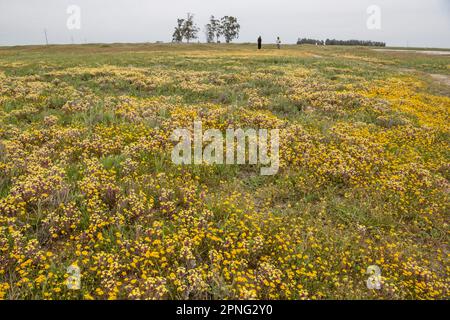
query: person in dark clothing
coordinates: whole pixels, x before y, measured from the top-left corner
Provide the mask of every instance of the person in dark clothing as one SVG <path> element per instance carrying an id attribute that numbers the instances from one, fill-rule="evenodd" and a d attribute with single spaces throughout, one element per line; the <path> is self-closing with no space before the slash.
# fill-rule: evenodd
<path id="1" fill-rule="evenodd" d="M 258 49 L 259 51 L 262 47 L 262 40 L 261 36 L 259 36 L 257 41 L 258 43 Z"/>

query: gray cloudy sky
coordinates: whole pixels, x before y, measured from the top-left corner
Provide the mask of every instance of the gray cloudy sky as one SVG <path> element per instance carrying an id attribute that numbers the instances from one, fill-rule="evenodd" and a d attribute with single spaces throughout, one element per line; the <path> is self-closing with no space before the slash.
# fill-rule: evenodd
<path id="1" fill-rule="evenodd" d="M 284 43 L 294 43 L 298 37 L 318 38 L 355 39 L 385 41 L 388 45 L 396 46 L 450 47 L 450 0 L 161 0 L 0 0 L 0 45 L 33 44 L 45 44 L 44 31 L 47 28 L 49 43 L 70 43 L 72 37 L 75 43 L 94 42 L 141 42 L 170 41 L 177 17 L 184 17 L 188 11 L 194 13 L 196 22 L 203 29 L 199 35 L 201 42 L 205 40 L 203 28 L 212 13 L 216 16 L 231 15 L 236 16 L 241 24 L 240 42 L 254 41 L 258 35 L 262 35 L 264 41 L 273 42 L 276 36 L 280 36 Z M 68 5 L 78 5 L 81 9 L 81 29 L 71 31 L 65 26 L 69 16 L 66 12 Z M 366 22 L 369 16 L 366 11 L 370 5 L 378 5 L 381 9 L 381 30 L 367 30 Z"/>

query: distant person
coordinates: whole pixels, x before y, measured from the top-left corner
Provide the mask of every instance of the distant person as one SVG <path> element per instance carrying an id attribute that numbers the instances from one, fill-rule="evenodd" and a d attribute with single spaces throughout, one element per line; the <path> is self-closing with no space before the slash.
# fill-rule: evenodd
<path id="1" fill-rule="evenodd" d="M 279 49 L 281 49 L 281 42 L 280 37 L 277 37 L 277 41 L 276 42 L 278 50 Z"/>
<path id="2" fill-rule="evenodd" d="M 258 49 L 259 51 L 262 47 L 262 40 L 261 36 L 259 36 L 257 41 L 258 43 Z"/>

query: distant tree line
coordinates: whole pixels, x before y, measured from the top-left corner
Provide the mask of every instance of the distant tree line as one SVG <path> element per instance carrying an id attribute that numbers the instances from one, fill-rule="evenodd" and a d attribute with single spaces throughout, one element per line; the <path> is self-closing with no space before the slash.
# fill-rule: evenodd
<path id="1" fill-rule="evenodd" d="M 384 47 L 387 45 L 383 42 L 368 41 L 360 40 L 342 40 L 328 39 L 325 41 L 325 45 L 339 45 L 358 46 L 371 46 Z"/>
<path id="2" fill-rule="evenodd" d="M 211 16 L 210 21 L 205 27 L 206 39 L 208 43 L 218 42 L 219 43 L 222 36 L 224 37 L 226 43 L 230 43 L 234 39 L 239 38 L 240 26 L 236 17 L 230 16 L 225 16 L 217 20 L 214 16 Z M 200 30 L 195 23 L 193 14 L 188 13 L 187 18 L 185 19 L 177 19 L 177 27 L 176 25 L 171 41 L 181 43 L 184 39 L 189 43 L 193 39 L 197 39 L 199 30 Z"/>
<path id="3" fill-rule="evenodd" d="M 305 38 L 301 39 L 299 38 L 297 42 L 298 45 L 303 44 L 324 45 L 324 41 L 322 40 L 318 40 Z"/>
<path id="4" fill-rule="evenodd" d="M 298 45 L 303 44 L 324 45 L 333 45 L 354 46 L 370 46 L 385 47 L 387 43 L 381 42 L 370 41 L 360 40 L 346 40 L 326 39 L 324 42 L 323 40 L 309 39 L 305 38 L 301 39 L 299 38 L 297 42 Z"/>

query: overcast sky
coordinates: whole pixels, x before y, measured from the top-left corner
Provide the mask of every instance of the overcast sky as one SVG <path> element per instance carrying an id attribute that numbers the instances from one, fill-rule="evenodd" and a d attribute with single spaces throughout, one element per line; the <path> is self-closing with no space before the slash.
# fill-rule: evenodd
<path id="1" fill-rule="evenodd" d="M 49 43 L 79 43 L 141 42 L 170 41 L 177 18 L 185 16 L 187 12 L 195 13 L 195 20 L 202 30 L 199 34 L 199 40 L 205 41 L 203 29 L 211 14 L 217 16 L 232 15 L 237 17 L 241 25 L 240 42 L 254 41 L 260 34 L 265 42 L 273 42 L 278 35 L 284 43 L 294 43 L 298 37 L 372 40 L 383 41 L 392 46 L 450 47 L 450 0 L 0 0 L 0 45 L 33 44 L 45 44 L 44 29 L 47 29 Z M 67 29 L 67 7 L 75 4 L 81 8 L 81 30 L 71 30 Z M 366 23 L 369 16 L 366 11 L 370 5 L 378 5 L 381 10 L 381 30 L 369 30 Z"/>

